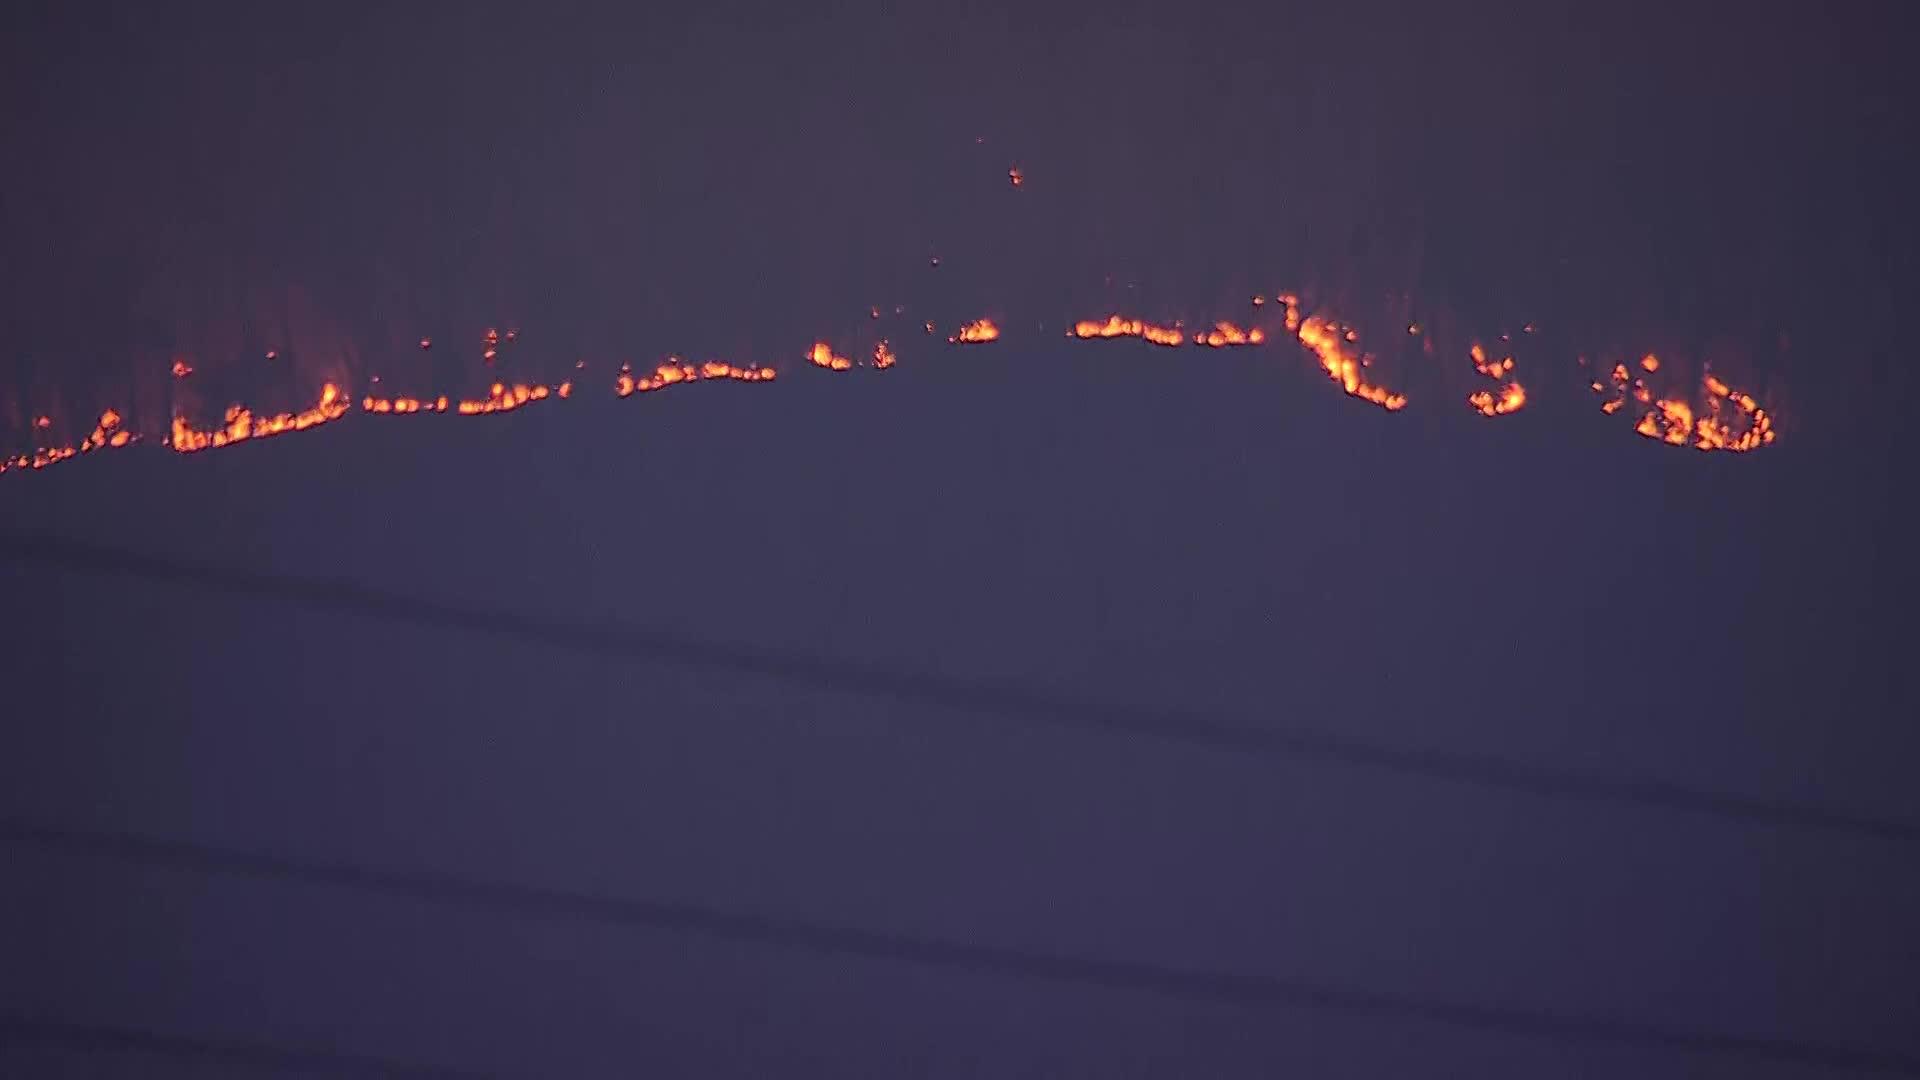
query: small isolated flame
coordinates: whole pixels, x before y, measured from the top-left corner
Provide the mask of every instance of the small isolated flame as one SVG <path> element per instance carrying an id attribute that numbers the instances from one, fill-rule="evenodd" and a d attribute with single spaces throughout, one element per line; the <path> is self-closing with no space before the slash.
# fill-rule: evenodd
<path id="1" fill-rule="evenodd" d="M 953 336 L 949 338 L 950 343 L 965 344 L 989 342 L 1000 338 L 1000 330 L 992 320 L 983 318 L 966 324 Z"/>
<path id="2" fill-rule="evenodd" d="M 884 369 L 894 366 L 897 362 L 897 357 L 890 347 L 889 342 L 884 339 L 876 343 L 873 354 L 875 368 Z"/>

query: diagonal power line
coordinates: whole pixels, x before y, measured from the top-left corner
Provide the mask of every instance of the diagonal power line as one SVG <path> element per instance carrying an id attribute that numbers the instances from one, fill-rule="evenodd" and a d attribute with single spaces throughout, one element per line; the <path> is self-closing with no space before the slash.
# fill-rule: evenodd
<path id="1" fill-rule="evenodd" d="M 97 1052 L 123 1052 L 207 1064 L 274 1070 L 274 1075 L 287 1070 L 387 1080 L 479 1080 L 487 1074 L 422 1065 L 362 1055 L 285 1046 L 281 1044 L 200 1037 L 117 1025 L 94 1024 L 0 1011 L 0 1046 L 32 1045 Z"/>
<path id="2" fill-rule="evenodd" d="M 128 833 L 71 829 L 0 819 L 0 843 L 167 869 L 284 882 L 310 888 L 348 889 L 519 917 L 674 933 L 822 956 L 849 957 L 962 973 L 1235 1006 L 1317 1010 L 1454 1027 L 1561 1043 L 1603 1045 L 1805 1066 L 1827 1072 L 1848 1071 L 1920 1078 L 1920 1058 L 1809 1041 L 1718 1033 L 1591 1016 L 1482 1005 L 1332 986 L 1262 975 L 1150 964 L 979 944 L 719 909 L 698 904 L 619 897 L 475 879 L 428 871 L 399 871 L 238 851 Z"/>
<path id="3" fill-rule="evenodd" d="M 1920 824 L 1805 804 L 1719 792 L 1645 778 L 1624 778 L 1523 764 L 1490 756 L 1426 749 L 1393 748 L 1333 734 L 1240 726 L 1197 712 L 1091 702 L 1024 688 L 1003 687 L 796 653 L 737 647 L 607 622 L 582 621 L 451 603 L 368 588 L 360 584 L 262 573 L 54 537 L 0 534 L 0 557 L 88 574 L 127 577 L 452 632 L 489 634 L 586 652 L 773 679 L 807 687 L 1001 715 L 1033 724 L 1103 735 L 1126 735 L 1268 759 L 1311 761 L 1543 797 L 1688 813 L 1751 825 L 1797 828 L 1864 837 L 1920 848 Z"/>

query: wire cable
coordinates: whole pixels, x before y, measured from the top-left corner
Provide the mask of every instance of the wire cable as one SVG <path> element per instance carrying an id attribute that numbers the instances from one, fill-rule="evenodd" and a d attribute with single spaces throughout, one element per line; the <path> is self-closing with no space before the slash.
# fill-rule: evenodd
<path id="1" fill-rule="evenodd" d="M 1176 967 L 979 944 L 726 910 L 693 903 L 606 896 L 552 888 L 478 880 L 432 871 L 402 871 L 228 850 L 186 841 L 0 819 L 0 843 L 189 872 L 284 882 L 304 887 L 345 889 L 526 918 L 668 932 L 824 956 L 849 957 L 950 971 L 1234 1006 L 1303 1009 L 1411 1021 L 1559 1042 L 1720 1056 L 1819 1069 L 1920 1077 L 1920 1058 L 1800 1040 L 1707 1032 L 1616 1019 L 1474 1004 L 1318 984 L 1257 974 Z"/>
<path id="2" fill-rule="evenodd" d="M 186 1061 L 258 1069 L 295 1070 L 345 1076 L 385 1078 L 389 1080 L 477 1080 L 490 1074 L 420 1065 L 389 1059 L 324 1050 L 294 1048 L 278 1044 L 191 1036 L 124 1026 L 83 1023 L 0 1011 L 0 1045 L 40 1045 L 88 1051 L 137 1053 Z"/>
<path id="3" fill-rule="evenodd" d="M 1746 824 L 1848 834 L 1920 849 L 1920 824 L 1789 802 L 1711 791 L 1653 779 L 1611 777 L 1570 770 L 1537 767 L 1483 755 L 1389 747 L 1328 733 L 1248 727 L 1224 722 L 1202 713 L 1083 701 L 1025 688 L 999 687 L 818 657 L 713 643 L 609 622 L 589 622 L 457 604 L 368 588 L 360 584 L 266 574 L 53 537 L 0 534 L 0 556 L 97 576 L 120 576 L 444 631 L 485 634 L 634 660 L 668 663 L 692 669 L 767 678 L 813 688 L 963 710 L 974 710 L 1082 733 L 1132 736 L 1267 759 L 1309 761 L 1550 798 L 1688 813 Z"/>

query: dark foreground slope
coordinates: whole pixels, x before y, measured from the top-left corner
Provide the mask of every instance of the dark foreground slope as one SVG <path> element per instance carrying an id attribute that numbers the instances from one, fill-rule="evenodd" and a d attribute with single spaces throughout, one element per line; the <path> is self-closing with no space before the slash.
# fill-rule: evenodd
<path id="1" fill-rule="evenodd" d="M 1745 460 L 1656 447 L 1586 408 L 1505 418 L 1378 412 L 1267 353 L 1164 361 L 1149 349 L 1064 347 L 1020 354 L 984 348 L 882 373 L 796 373 L 770 386 L 697 386 L 482 419 L 356 417 L 334 428 L 182 460 L 134 454 L 77 464 L 0 490 L 7 526 L 440 597 L 1124 703 L 1198 708 L 1243 725 L 1307 729 L 1918 819 L 1887 641 L 1873 629 L 1889 552 L 1826 458 L 1789 441 Z M 1913 999 L 1911 854 L 1872 842 L 1226 755 L 1161 743 L 1065 735 L 985 716 L 620 661 L 10 565 L 4 568 L 5 812 L 293 852 L 711 902 L 962 938 L 1915 1051 L 1894 1002 Z M 530 930 L 432 912 L 148 882 L 39 857 L 20 927 L 13 1004 L 551 1074 L 599 1074 L 637 1060 L 742 1076 L 795 1060 L 846 1071 L 1096 1071 L 1117 1060 L 1210 1063 L 1207 1074 L 1411 1075 L 1396 1046 L 1480 1075 L 1717 1075 L 1705 1064 L 1417 1029 L 1380 1039 L 1378 1022 L 1175 1009 L 1150 1001 L 785 958 L 583 929 Z M 104 982 L 65 977 L 78 955 L 119 974 Z"/>

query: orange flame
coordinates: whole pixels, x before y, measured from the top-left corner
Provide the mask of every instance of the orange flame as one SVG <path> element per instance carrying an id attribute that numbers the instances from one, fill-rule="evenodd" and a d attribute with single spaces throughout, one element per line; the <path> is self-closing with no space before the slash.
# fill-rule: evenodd
<path id="1" fill-rule="evenodd" d="M 1493 391 L 1484 390 L 1473 393 L 1467 399 L 1470 406 L 1483 415 L 1488 416 L 1508 415 L 1525 406 L 1527 397 L 1524 387 L 1516 380 L 1508 380 L 1503 383 L 1497 396 Z M 1513 369 L 1514 361 L 1511 355 L 1492 361 L 1482 345 L 1474 343 L 1468 352 L 1475 371 L 1484 376 L 1497 380 L 1505 378 Z"/>
<path id="2" fill-rule="evenodd" d="M 114 409 L 107 409 L 101 414 L 91 433 L 76 445 L 37 448 L 32 454 L 22 454 L 0 459 L 0 473 L 12 470 L 38 470 L 98 449 L 124 447 L 138 441 L 138 436 L 122 428 L 122 417 Z M 35 428 L 45 430 L 51 426 L 51 418 L 41 417 L 36 419 Z"/>
<path id="3" fill-rule="evenodd" d="M 1000 330 L 992 320 L 983 318 L 967 324 L 960 329 L 957 334 L 949 338 L 950 343 L 962 344 L 989 342 L 1000 338 Z"/>
<path id="4" fill-rule="evenodd" d="M 1697 388 L 1683 385 L 1687 362 L 1669 363 L 1650 352 L 1597 368 L 1588 383 L 1607 415 L 1631 408 L 1635 433 L 1665 444 L 1734 452 L 1749 451 L 1776 441 L 1776 418 L 1753 396 L 1703 369 Z M 1066 336 L 1079 339 L 1134 337 L 1165 348 L 1187 344 L 1218 348 L 1263 345 L 1282 322 L 1288 334 L 1315 355 L 1322 370 L 1348 394 L 1394 412 L 1407 406 L 1408 397 L 1376 382 L 1378 358 L 1358 346 L 1360 330 L 1322 310 L 1307 314 L 1298 295 L 1253 296 L 1254 322 L 1217 321 L 1206 331 L 1190 333 L 1178 319 L 1169 326 L 1116 315 L 1073 323 Z M 329 381 L 315 406 L 296 412 L 260 415 L 241 403 L 229 405 L 220 424 L 199 430 L 181 413 L 174 415 L 163 445 L 183 454 L 318 426 L 352 412 L 352 403 Z M 386 415 L 453 412 L 470 416 L 512 411 L 549 397 L 570 398 L 575 384 L 495 383 L 485 398 L 460 400 L 367 394 L 359 400 L 359 411 Z M 622 398 L 679 383 L 704 380 L 765 381 L 776 378 L 775 368 L 741 367 L 716 361 L 696 365 L 671 356 L 643 376 L 622 364 L 611 388 Z M 1512 414 L 1529 404 L 1528 391 L 1514 376 L 1514 356 L 1494 357 L 1487 346 L 1476 342 L 1467 349 L 1476 374 L 1494 383 L 1465 396 L 1470 408 L 1487 417 Z M 139 441 L 139 436 L 123 428 L 120 414 L 108 409 L 88 436 L 70 445 L 48 446 L 0 459 L 0 471 L 41 468 L 97 449 L 123 447 Z M 963 324 L 948 340 L 956 345 L 998 341 L 1002 329 L 989 317 Z M 861 364 L 821 340 L 806 353 L 809 363 L 842 372 Z M 1436 351 L 1433 335 L 1417 321 L 1404 321 L 1409 306 L 1395 320 L 1431 357 Z M 899 363 L 889 339 L 872 344 L 870 364 L 883 370 Z M 487 329 L 483 359 L 495 360 L 502 331 Z M 172 362 L 172 375 L 184 379 L 195 370 L 183 356 Z M 52 431 L 52 417 L 29 414 L 35 432 Z M 1278 301 L 1279 318 L 1261 319 L 1270 299 Z M 516 342 L 519 330 L 507 329 L 503 340 Z M 872 305 L 869 318 L 880 319 L 882 308 Z M 1519 332 L 1533 334 L 1536 326 L 1527 322 Z M 432 340 L 421 336 L 419 346 L 429 350 Z M 932 321 L 923 324 L 928 335 L 937 332 Z"/>
<path id="5" fill-rule="evenodd" d="M 456 404 L 456 411 L 462 415 L 478 415 L 511 411 L 533 402 L 546 399 L 551 393 L 549 386 L 537 384 L 514 384 L 494 383 L 490 388 L 488 397 L 484 399 L 463 399 Z"/>
<path id="6" fill-rule="evenodd" d="M 1177 325 L 1169 327 L 1156 325 L 1135 319 L 1124 319 L 1117 314 L 1109 316 L 1105 322 L 1079 320 L 1067 334 L 1080 339 L 1130 337 L 1136 337 L 1158 345 L 1171 347 L 1183 344 L 1186 338 L 1183 330 Z"/>
<path id="7" fill-rule="evenodd" d="M 815 342 L 808 354 L 808 359 L 817 366 L 835 371 L 851 370 L 853 364 L 850 358 L 835 353 L 829 344 L 822 342 Z"/>
<path id="8" fill-rule="evenodd" d="M 1243 330 L 1232 322 L 1216 322 L 1214 329 L 1203 335 L 1196 334 L 1193 340 L 1195 345 L 1215 347 L 1226 347 L 1263 344 L 1265 340 L 1265 332 L 1257 326 L 1249 330 Z"/>
<path id="9" fill-rule="evenodd" d="M 450 407 L 449 399 L 444 395 L 432 400 L 405 397 L 389 398 L 363 397 L 361 404 L 363 411 L 378 414 L 410 414 L 422 412 L 446 412 Z"/>
<path id="10" fill-rule="evenodd" d="M 722 362 L 712 361 L 696 366 L 677 357 L 669 357 L 667 362 L 660 364 L 651 375 L 637 377 L 632 374 L 630 365 L 622 365 L 614 383 L 615 395 L 624 399 L 634 394 L 658 390 L 679 383 L 715 379 L 750 382 L 771 381 L 776 374 L 773 368 L 740 367 Z"/>
<path id="11" fill-rule="evenodd" d="M 1380 406 L 1389 411 L 1398 411 L 1407 405 L 1407 397 L 1366 381 L 1361 370 L 1369 364 L 1371 358 L 1363 354 L 1357 355 L 1345 346 L 1357 340 L 1357 332 L 1333 323 L 1318 315 L 1301 318 L 1298 298 L 1284 293 L 1278 299 L 1286 308 L 1286 324 L 1302 343 L 1317 355 L 1324 371 L 1350 395 Z"/>
<path id="12" fill-rule="evenodd" d="M 1608 415 L 1620 411 L 1629 399 L 1644 406 L 1634 427 L 1637 434 L 1675 446 L 1689 446 L 1704 451 L 1748 452 L 1773 443 L 1778 436 L 1773 417 L 1752 394 L 1734 388 L 1710 372 L 1703 373 L 1698 390 L 1698 409 L 1694 400 L 1674 394 L 1655 395 L 1651 387 L 1631 373 L 1624 363 L 1614 364 L 1607 383 L 1592 381 L 1589 388 L 1606 397 L 1601 407 Z M 1651 352 L 1640 359 L 1639 368 L 1650 374 L 1661 370 L 1661 360 Z"/>
<path id="13" fill-rule="evenodd" d="M 246 407 L 236 403 L 227 408 L 222 426 L 211 429 L 195 429 L 183 415 L 174 415 L 170 438 L 164 443 L 178 453 L 188 453 L 222 447 L 251 439 L 265 438 L 291 431 L 301 431 L 342 417 L 349 411 L 350 405 L 333 383 L 326 383 L 317 405 L 299 412 L 257 417 Z"/>

